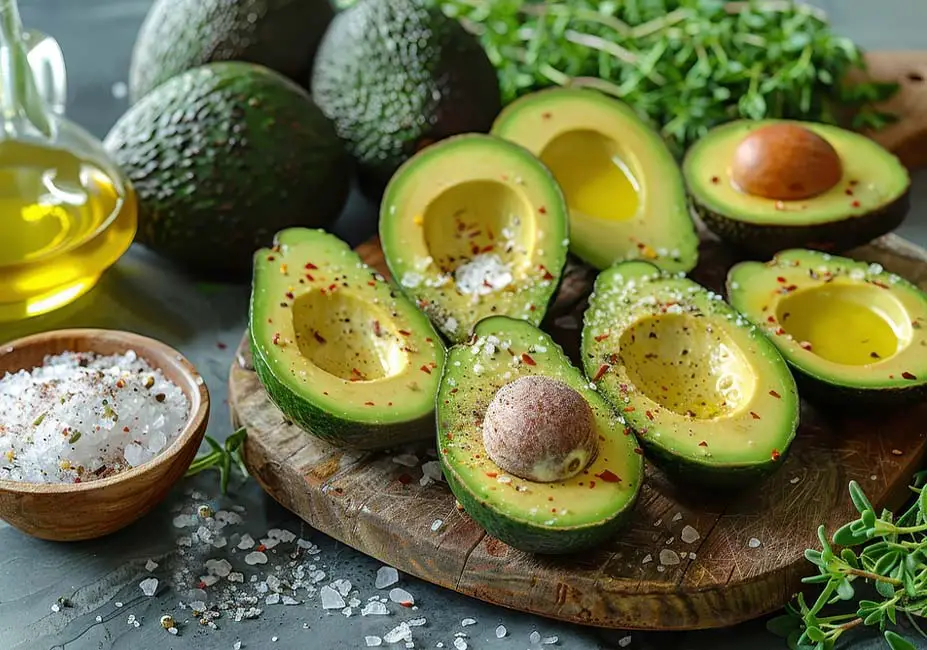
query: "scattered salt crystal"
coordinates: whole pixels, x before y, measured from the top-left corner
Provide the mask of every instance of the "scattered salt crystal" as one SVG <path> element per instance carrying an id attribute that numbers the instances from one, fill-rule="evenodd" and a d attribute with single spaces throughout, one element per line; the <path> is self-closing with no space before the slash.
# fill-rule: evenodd
<path id="1" fill-rule="evenodd" d="M 437 482 L 443 480 L 443 474 L 441 468 L 440 461 L 435 461 L 433 460 L 423 463 L 421 468 L 423 472 L 422 481 L 428 480 Z"/>
<path id="2" fill-rule="evenodd" d="M 533 631 L 529 636 L 529 638 L 530 642 L 535 644 L 539 643 L 541 638 L 539 633 L 537 631 Z"/>
<path id="3" fill-rule="evenodd" d="M 51 606 L 51 611 L 55 612 L 59 612 L 61 608 L 59 604 L 54 602 Z"/>
<path id="4" fill-rule="evenodd" d="M 389 614 L 389 610 L 385 604 L 379 601 L 370 601 L 361 610 L 361 616 L 374 615 L 385 615 Z"/>
<path id="5" fill-rule="evenodd" d="M 681 520 L 683 516 L 681 512 L 676 512 L 672 519 L 673 522 L 677 522 Z"/>
<path id="6" fill-rule="evenodd" d="M 200 576 L 200 581 L 204 587 L 208 587 L 214 585 L 221 579 L 218 575 L 211 575 Z"/>
<path id="7" fill-rule="evenodd" d="M 150 597 L 154 595 L 157 589 L 159 583 L 158 579 L 154 578 L 148 578 L 143 580 L 139 583 L 139 587 L 145 595 Z"/>
<path id="8" fill-rule="evenodd" d="M 541 645 L 552 645 L 556 644 L 559 640 L 559 636 L 553 635 L 555 636 L 546 637 L 541 640 Z"/>
<path id="9" fill-rule="evenodd" d="M 680 559 L 677 553 L 670 549 L 662 549 L 660 552 L 659 557 L 661 565 L 676 565 L 680 563 Z"/>
<path id="10" fill-rule="evenodd" d="M 468 646 L 467 642 L 462 638 L 459 637 L 454 640 L 453 644 L 456 650 L 467 650 Z"/>
<path id="11" fill-rule="evenodd" d="M 383 566 L 378 569 L 375 581 L 375 586 L 378 590 L 395 584 L 399 579 L 398 571 L 394 568 L 389 566 Z"/>
<path id="12" fill-rule="evenodd" d="M 298 605 L 299 601 L 289 596 L 285 595 L 282 598 L 282 604 L 287 606 Z"/>
<path id="13" fill-rule="evenodd" d="M 230 582 L 234 582 L 243 583 L 244 581 L 244 575 L 239 572 L 230 572 L 226 579 Z"/>
<path id="14" fill-rule="evenodd" d="M 278 637 L 276 636 L 272 636 L 271 640 L 272 642 L 276 642 L 278 639 Z"/>
<path id="15" fill-rule="evenodd" d="M 797 476 L 790 479 L 790 483 L 794 485 L 795 484 L 796 484 L 800 481 L 800 477 Z"/>
<path id="16" fill-rule="evenodd" d="M 684 542 L 689 544 L 693 543 L 698 540 L 700 536 L 697 530 L 690 525 L 686 525 L 681 532 L 680 538 Z"/>
<path id="17" fill-rule="evenodd" d="M 490 253 L 484 253 L 477 255 L 467 262 L 457 267 L 454 272 L 454 276 L 458 291 L 463 294 L 485 295 L 503 288 L 510 284 L 514 280 L 510 267 L 502 261 L 498 255 Z"/>
<path id="18" fill-rule="evenodd" d="M 444 522 L 440 519 L 436 519 L 432 524 L 430 528 L 432 532 L 436 532 L 437 531 L 442 527 Z"/>
<path id="19" fill-rule="evenodd" d="M 127 625 L 132 626 L 139 627 L 139 624 L 134 614 L 130 614 L 127 618 Z"/>
<path id="20" fill-rule="evenodd" d="M 255 543 L 254 539 L 250 535 L 245 533 L 241 538 L 237 546 L 238 549 L 244 550 L 248 550 L 254 547 Z"/>
<path id="21" fill-rule="evenodd" d="M 225 559 L 211 559 L 206 561 L 205 565 L 210 574 L 220 577 L 227 577 L 231 573 L 232 565 Z"/>
<path id="22" fill-rule="evenodd" d="M 464 618 L 461 622 L 461 626 L 464 627 L 476 624 L 477 622 L 475 619 L 471 618 Z"/>
<path id="23" fill-rule="evenodd" d="M 159 565 L 158 563 L 150 559 L 148 559 L 145 566 L 145 569 L 150 572 L 154 571 Z"/>
<path id="24" fill-rule="evenodd" d="M 401 588 L 394 588 L 389 593 L 389 597 L 392 602 L 403 604 L 414 604 L 413 596 L 407 591 Z"/>
<path id="25" fill-rule="evenodd" d="M 238 639 L 233 645 L 233 649 L 236 650 L 241 650 L 242 646 L 242 642 Z"/>
<path id="26" fill-rule="evenodd" d="M 749 539 L 748 543 L 748 547 L 751 548 L 758 548 L 761 544 L 760 540 L 754 537 Z"/>
<path id="27" fill-rule="evenodd" d="M 507 634 L 507 630 L 505 626 L 503 625 L 498 625 L 495 631 L 496 638 L 502 638 L 506 636 Z"/>
<path id="28" fill-rule="evenodd" d="M 102 622 L 102 616 L 98 615 L 95 618 L 96 622 Z"/>
<path id="29" fill-rule="evenodd" d="M 265 553 L 258 551 L 254 551 L 246 555 L 245 559 L 245 563 L 249 565 L 266 564 L 267 562 L 267 557 Z"/>
<path id="30" fill-rule="evenodd" d="M 345 579 L 337 579 L 330 585 L 342 596 L 347 596 L 351 590 L 352 585 L 351 582 Z"/>
<path id="31" fill-rule="evenodd" d="M 128 85 L 123 81 L 117 81 L 112 84 L 111 88 L 111 92 L 112 96 L 116 99 L 123 99 L 127 97 L 128 93 Z"/>
<path id="32" fill-rule="evenodd" d="M 358 598 L 354 597 L 353 597 L 348 601 L 348 605 L 351 607 L 355 607 L 360 606 L 361 602 Z"/>
<path id="33" fill-rule="evenodd" d="M 93 481 L 150 461 L 178 437 L 184 426 L 190 405 L 182 390 L 130 350 L 125 354 L 109 356 L 69 352 L 45 357 L 42 366 L 5 375 L 0 381 L 0 412 L 4 413 L 4 428 L 0 432 L 0 455 L 11 461 L 0 467 L 0 479 L 37 483 L 68 483 Z"/>
<path id="34" fill-rule="evenodd" d="M 374 647 L 381 646 L 382 642 L 381 637 L 377 636 L 365 636 L 365 642 L 367 647 Z"/>
<path id="35" fill-rule="evenodd" d="M 624 648 L 630 645 L 632 641 L 632 636 L 628 635 L 618 640 L 618 645 L 622 648 Z"/>
<path id="36" fill-rule="evenodd" d="M 119 608 L 123 607 L 123 603 L 119 601 L 117 601 L 114 603 L 115 607 Z"/>
<path id="37" fill-rule="evenodd" d="M 424 626 L 427 621 L 423 616 L 418 618 L 411 619 L 407 621 L 407 622 L 410 627 L 417 627 Z"/>
<path id="38" fill-rule="evenodd" d="M 405 640 L 411 640 L 412 633 L 408 623 L 403 622 L 385 634 L 383 638 L 383 641 L 389 644 L 397 643 L 397 642 Z"/>
<path id="39" fill-rule="evenodd" d="M 323 586 L 319 592 L 323 609 L 343 609 L 345 606 L 345 602 L 340 593 L 328 586 Z"/>
<path id="40" fill-rule="evenodd" d="M 280 603 L 280 593 L 272 593 L 265 598 L 265 605 L 272 605 Z"/>
<path id="41" fill-rule="evenodd" d="M 174 517 L 173 521 L 173 525 L 178 528 L 182 528 L 195 525 L 196 523 L 196 519 L 193 515 L 182 514 Z"/>
<path id="42" fill-rule="evenodd" d="M 652 562 L 652 558 L 653 559 L 651 554 L 647 554 L 642 560 L 642 564 L 646 564 Z"/>

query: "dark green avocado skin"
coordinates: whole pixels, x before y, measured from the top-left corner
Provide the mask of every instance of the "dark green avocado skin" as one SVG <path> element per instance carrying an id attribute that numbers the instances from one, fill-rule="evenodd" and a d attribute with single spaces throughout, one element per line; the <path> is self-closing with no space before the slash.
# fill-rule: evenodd
<path id="1" fill-rule="evenodd" d="M 801 395 L 809 402 L 822 409 L 878 418 L 882 409 L 902 408 L 916 404 L 927 398 L 927 384 L 915 384 L 906 388 L 857 389 L 828 382 L 825 378 L 811 375 L 791 365 Z"/>
<path id="2" fill-rule="evenodd" d="M 310 95 L 295 83 L 262 66 L 240 62 L 218 62 L 189 70 L 167 81 L 128 110 L 107 134 L 103 145 L 128 178 L 138 197 L 139 208 L 137 241 L 178 264 L 202 275 L 248 277 L 255 249 L 270 245 L 276 232 L 290 226 L 327 227 L 338 217 L 347 199 L 352 171 L 351 161 L 331 123 L 312 102 Z"/>
<path id="3" fill-rule="evenodd" d="M 635 511 L 633 506 L 626 507 L 607 522 L 598 522 L 595 527 L 585 528 L 550 530 L 537 526 L 514 522 L 498 515 L 459 483 L 452 472 L 445 471 L 444 475 L 452 492 L 468 514 L 490 535 L 511 546 L 524 552 L 548 555 L 563 555 L 591 549 L 611 540 L 622 531 Z"/>
<path id="4" fill-rule="evenodd" d="M 359 183 L 365 195 L 378 200 L 396 169 L 419 149 L 449 136 L 467 132 L 488 132 L 502 105 L 496 72 L 478 41 L 455 19 L 444 14 L 438 4 L 424 0 L 362 0 L 337 15 L 320 44 L 314 64 L 311 86 L 316 104 L 330 117 L 359 165 Z"/>
<path id="5" fill-rule="evenodd" d="M 168 79 L 186 70 L 210 62 L 235 60 L 261 64 L 282 74 L 308 89 L 314 55 L 325 30 L 334 16 L 334 9 L 328 0 L 157 0 L 150 9 L 139 31 L 132 54 L 129 78 L 129 100 L 133 103 Z"/>
<path id="6" fill-rule="evenodd" d="M 779 251 L 794 248 L 803 248 L 834 253 L 840 253 L 865 244 L 898 228 L 904 220 L 910 209 L 910 189 L 893 202 L 864 216 L 813 225 L 778 225 L 754 224 L 731 219 L 707 209 L 694 201 L 690 201 L 691 209 L 714 234 L 744 252 L 762 259 L 771 257 Z"/>
<path id="7" fill-rule="evenodd" d="M 778 458 L 760 464 L 736 466 L 728 466 L 710 465 L 672 455 L 658 445 L 651 444 L 647 437 L 638 432 L 636 435 L 641 446 L 645 451 L 648 459 L 675 483 L 685 486 L 700 487 L 735 488 L 746 487 L 760 483 L 768 476 L 776 472 L 786 460 L 788 450 L 783 451 Z"/>

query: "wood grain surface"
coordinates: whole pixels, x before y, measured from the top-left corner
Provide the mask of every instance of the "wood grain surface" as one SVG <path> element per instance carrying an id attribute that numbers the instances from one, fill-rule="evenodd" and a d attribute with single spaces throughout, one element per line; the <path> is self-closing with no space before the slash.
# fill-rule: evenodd
<path id="1" fill-rule="evenodd" d="M 860 482 L 877 506 L 895 507 L 908 497 L 907 482 L 927 450 L 927 405 L 853 420 L 803 404 L 801 427 L 785 465 L 755 489 L 732 492 L 679 490 L 651 465 L 629 530 L 597 550 L 573 557 L 548 558 L 520 552 L 491 537 L 455 506 L 455 499 L 444 482 L 421 486 L 422 469 L 395 463 L 395 452 L 348 452 L 318 440 L 290 424 L 269 400 L 251 367 L 247 343 L 244 339 L 230 373 L 229 397 L 234 423 L 249 428 L 244 454 L 250 471 L 271 496 L 321 531 L 398 569 L 464 594 L 507 607 L 583 624 L 630 629 L 696 629 L 726 626 L 776 610 L 788 601 L 812 567 L 802 558 L 804 549 L 817 546 L 816 529 L 823 522 L 831 532 L 851 515 L 846 485 L 852 478 Z M 581 318 L 595 273 L 572 260 L 544 327 L 576 359 Z M 847 254 L 878 263 L 927 288 L 927 253 L 892 234 Z M 703 234 L 700 263 L 692 278 L 720 292 L 726 271 L 735 260 L 717 241 Z M 379 246 L 374 240 L 358 248 L 366 261 L 387 274 Z M 665 549 L 683 557 L 678 564 L 661 564 L 660 555 Z M 683 542 L 680 531 L 690 525 L 700 534 L 694 543 Z M 428 444 L 416 452 L 422 461 L 435 459 Z"/>
<path id="2" fill-rule="evenodd" d="M 97 538 L 123 528 L 143 516 L 163 500 L 171 488 L 185 473 L 203 440 L 209 413 L 209 394 L 204 381 L 192 364 L 174 349 L 156 340 L 129 332 L 98 329 L 69 329 L 40 333 L 3 344 L 0 348 L 0 375 L 41 365 L 46 355 L 73 352 L 94 352 L 105 355 L 120 354 L 133 350 L 183 391 L 190 403 L 190 412 L 182 432 L 162 453 L 147 463 L 103 479 L 76 484 L 37 484 L 0 480 L 0 518 L 26 533 L 46 540 L 71 541 Z"/>

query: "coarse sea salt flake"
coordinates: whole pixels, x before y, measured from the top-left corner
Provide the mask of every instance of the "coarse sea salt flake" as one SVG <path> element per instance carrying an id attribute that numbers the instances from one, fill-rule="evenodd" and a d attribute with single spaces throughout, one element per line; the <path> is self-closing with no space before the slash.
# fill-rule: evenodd
<path id="1" fill-rule="evenodd" d="M 683 542 L 691 544 L 698 540 L 700 536 L 697 530 L 690 525 L 686 525 L 681 532 L 680 537 Z"/>
<path id="2" fill-rule="evenodd" d="M 377 600 L 367 603 L 361 610 L 361 616 L 376 615 L 389 615 L 389 610 L 385 604 Z"/>
<path id="3" fill-rule="evenodd" d="M 529 635 L 529 641 L 532 643 L 536 644 L 540 642 L 541 637 L 539 633 L 540 632 L 534 631 Z"/>
<path id="4" fill-rule="evenodd" d="M 618 640 L 619 647 L 624 648 L 630 645 L 632 641 L 632 637 L 629 635 L 627 635 Z"/>
<path id="5" fill-rule="evenodd" d="M 341 594 L 334 589 L 328 586 L 323 586 L 319 592 L 323 609 L 343 609 L 345 606 L 345 602 Z"/>
<path id="6" fill-rule="evenodd" d="M 382 638 L 378 636 L 365 636 L 365 643 L 367 647 L 377 647 L 382 645 Z"/>
<path id="7" fill-rule="evenodd" d="M 464 627 L 472 625 L 474 625 L 478 622 L 475 619 L 471 618 L 464 618 L 461 622 L 461 626 Z"/>
<path id="8" fill-rule="evenodd" d="M 389 599 L 393 602 L 401 604 L 405 603 L 410 604 L 414 604 L 414 599 L 411 593 L 401 588 L 394 588 L 389 593 Z"/>
<path id="9" fill-rule="evenodd" d="M 245 556 L 245 563 L 249 565 L 266 564 L 268 559 L 265 553 L 258 551 L 253 551 Z"/>
<path id="10" fill-rule="evenodd" d="M 139 583 L 139 586 L 142 592 L 147 596 L 151 597 L 156 593 L 159 582 L 157 578 L 146 578 Z"/>
<path id="11" fill-rule="evenodd" d="M 496 638 L 502 638 L 506 636 L 507 634 L 507 630 L 505 626 L 503 625 L 498 625 L 495 631 Z"/>
<path id="12" fill-rule="evenodd" d="M 411 640 L 412 632 L 407 622 L 402 622 L 384 635 L 383 639 L 386 643 L 391 644 L 406 640 Z"/>
<path id="13" fill-rule="evenodd" d="M 395 568 L 388 566 L 383 566 L 378 569 L 375 581 L 375 587 L 378 589 L 382 589 L 390 586 L 398 582 L 399 578 L 398 572 Z"/>
<path id="14" fill-rule="evenodd" d="M 453 643 L 456 650 L 467 650 L 468 646 L 467 642 L 463 638 L 457 637 Z"/>
<path id="15" fill-rule="evenodd" d="M 151 572 L 159 566 L 158 563 L 150 559 L 146 561 L 145 569 L 150 572 Z"/>

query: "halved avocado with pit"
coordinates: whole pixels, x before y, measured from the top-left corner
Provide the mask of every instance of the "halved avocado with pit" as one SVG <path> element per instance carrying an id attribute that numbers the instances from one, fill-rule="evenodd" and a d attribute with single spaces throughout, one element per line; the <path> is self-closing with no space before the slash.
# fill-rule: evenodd
<path id="1" fill-rule="evenodd" d="M 400 168 L 388 184 L 381 206 L 379 229 L 385 259 L 395 280 L 451 342 L 467 340 L 476 322 L 490 315 L 509 315 L 539 325 L 559 284 L 569 245 L 567 211 L 562 192 L 546 167 L 526 150 L 507 141 L 484 134 L 469 134 L 448 138 L 423 149 Z"/>
<path id="2" fill-rule="evenodd" d="M 569 553 L 595 546 L 611 538 L 622 528 L 637 499 L 643 479 L 643 460 L 634 435 L 626 430 L 622 420 L 545 332 L 524 321 L 505 317 L 490 317 L 479 322 L 470 341 L 453 346 L 449 351 L 437 399 L 438 445 L 444 474 L 454 494 L 468 514 L 491 535 L 522 551 L 552 554 Z M 483 420 L 498 390 L 524 377 L 543 377 L 561 382 L 580 395 L 591 409 L 598 446 L 597 454 L 581 472 L 563 481 L 540 481 L 521 478 L 500 467 L 489 456 L 483 440 Z"/>
<path id="3" fill-rule="evenodd" d="M 637 259 L 647 260 L 668 271 L 689 271 L 697 264 L 698 239 L 690 213 L 683 179 L 675 158 L 660 136 L 625 103 L 590 89 L 552 88 L 526 95 L 507 106 L 495 121 L 492 133 L 526 147 L 549 167 L 565 193 L 570 212 L 571 252 L 597 268 L 603 269 L 618 261 Z"/>
<path id="4" fill-rule="evenodd" d="M 626 262 L 613 267 L 599 275 L 584 320 L 581 348 L 585 371 L 600 393 L 614 405 L 636 432 L 648 455 L 671 475 L 683 480 L 711 484 L 744 484 L 779 468 L 794 438 L 799 420 L 799 401 L 795 382 L 779 352 L 758 329 L 715 294 L 687 278 L 665 273 L 645 262 Z"/>
<path id="5" fill-rule="evenodd" d="M 838 404 L 842 408 L 863 408 L 876 404 L 900 403 L 922 399 L 927 391 L 927 294 L 916 285 L 886 270 L 879 264 L 864 262 L 812 250 L 793 249 L 781 252 L 768 262 L 743 262 L 730 269 L 727 280 L 727 291 L 731 304 L 763 329 L 785 358 L 798 373 L 803 394 L 824 403 Z"/>
<path id="6" fill-rule="evenodd" d="M 446 348 L 426 317 L 378 273 L 367 266 L 345 242 L 321 229 L 290 228 L 277 233 L 273 247 L 255 252 L 253 282 L 249 313 L 249 333 L 254 368 L 267 393 L 284 415 L 309 433 L 335 444 L 362 449 L 384 448 L 434 435 L 434 400 L 443 365 Z"/>
<path id="7" fill-rule="evenodd" d="M 896 156 L 868 137 L 828 124 L 773 119 L 760 121 L 738 120 L 714 128 L 687 150 L 683 163 L 683 171 L 693 207 L 709 229 L 729 243 L 749 253 L 768 257 L 783 249 L 802 248 L 838 252 L 862 245 L 900 226 L 910 207 L 910 175 Z"/>

